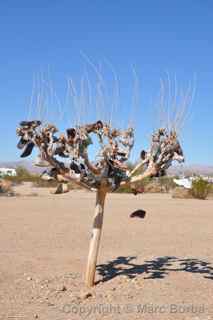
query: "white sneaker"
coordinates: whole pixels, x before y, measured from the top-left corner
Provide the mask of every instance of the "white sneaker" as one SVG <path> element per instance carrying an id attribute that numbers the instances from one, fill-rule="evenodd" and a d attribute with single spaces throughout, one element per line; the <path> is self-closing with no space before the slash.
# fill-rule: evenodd
<path id="1" fill-rule="evenodd" d="M 35 159 L 35 160 L 33 164 L 36 166 L 41 167 L 51 167 L 51 165 L 45 160 L 41 158 L 43 157 L 39 156 Z"/>
<path id="2" fill-rule="evenodd" d="M 71 179 L 75 180 L 80 182 L 80 179 L 81 175 L 74 172 L 74 170 L 70 170 L 70 175 Z"/>
<path id="3" fill-rule="evenodd" d="M 47 173 L 49 172 L 45 172 L 41 174 L 41 179 L 47 181 L 54 180 L 54 178 Z"/>

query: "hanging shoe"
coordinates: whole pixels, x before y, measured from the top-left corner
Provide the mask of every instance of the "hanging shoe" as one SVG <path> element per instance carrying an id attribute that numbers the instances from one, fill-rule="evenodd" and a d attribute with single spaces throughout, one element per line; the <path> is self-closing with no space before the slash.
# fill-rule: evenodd
<path id="1" fill-rule="evenodd" d="M 20 157 L 23 158 L 27 157 L 31 154 L 34 147 L 35 146 L 33 142 L 29 142 L 26 146 L 23 152 Z"/>
<path id="2" fill-rule="evenodd" d="M 53 180 L 54 180 L 54 179 L 48 171 L 44 171 L 40 176 L 42 180 L 48 181 Z"/>
<path id="3" fill-rule="evenodd" d="M 26 145 L 28 142 L 29 141 L 25 140 L 22 136 L 17 145 L 18 150 L 19 149 L 23 149 Z"/>
<path id="4" fill-rule="evenodd" d="M 81 173 L 77 173 L 73 170 L 70 170 L 69 177 L 70 175 L 70 178 L 79 182 L 80 182 L 81 175 L 79 174 Z"/>
<path id="5" fill-rule="evenodd" d="M 33 164 L 36 166 L 41 167 L 50 167 L 51 165 L 46 160 L 42 159 L 42 156 L 40 155 L 38 155 Z"/>

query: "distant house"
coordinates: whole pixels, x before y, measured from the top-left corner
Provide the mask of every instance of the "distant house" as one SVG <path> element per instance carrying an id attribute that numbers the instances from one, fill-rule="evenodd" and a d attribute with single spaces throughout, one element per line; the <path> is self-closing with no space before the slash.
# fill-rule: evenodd
<path id="1" fill-rule="evenodd" d="M 17 175 L 16 170 L 17 169 L 11 168 L 0 168 L 0 177 L 9 176 L 15 176 Z"/>

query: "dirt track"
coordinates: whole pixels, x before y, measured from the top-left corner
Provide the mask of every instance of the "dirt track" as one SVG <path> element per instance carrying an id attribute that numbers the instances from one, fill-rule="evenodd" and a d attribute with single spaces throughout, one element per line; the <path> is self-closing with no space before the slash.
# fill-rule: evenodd
<path id="1" fill-rule="evenodd" d="M 202 320 L 213 319 L 213 201 L 185 200 L 173 200 L 169 195 L 151 194 L 141 195 L 136 197 L 132 195 L 114 194 L 108 196 L 105 213 L 104 230 L 97 274 L 97 286 L 88 292 L 84 286 L 83 278 L 87 257 L 95 194 L 78 191 L 63 195 L 51 195 L 45 190 L 38 189 L 39 196 L 29 196 L 13 198 L 0 198 L 0 248 L 1 252 L 0 269 L 0 320 L 13 319 L 29 320 L 35 318 L 48 320 L 105 319 L 157 319 L 170 320 L 187 319 Z M 146 219 L 129 218 L 130 213 L 138 209 L 146 210 Z"/>

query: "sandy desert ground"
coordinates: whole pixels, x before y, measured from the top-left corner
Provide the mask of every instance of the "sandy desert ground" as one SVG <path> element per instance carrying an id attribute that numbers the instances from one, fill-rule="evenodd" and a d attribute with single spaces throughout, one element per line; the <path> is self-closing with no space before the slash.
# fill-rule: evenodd
<path id="1" fill-rule="evenodd" d="M 174 320 L 185 319 L 202 320 L 213 319 L 213 201 L 189 200 L 172 199 L 170 195 L 156 194 L 147 194 L 138 196 L 119 194 L 110 194 L 107 199 L 101 249 L 97 270 L 97 284 L 92 290 L 85 289 L 83 278 L 86 264 L 94 204 L 95 194 L 82 191 L 76 191 L 61 195 L 51 195 L 47 189 L 27 189 L 21 188 L 22 197 L 0 197 L 0 320 L 12 319 L 27 320 L 33 319 L 50 320 L 105 319 L 151 319 Z M 130 218 L 130 214 L 139 208 L 146 211 L 146 219 Z"/>

